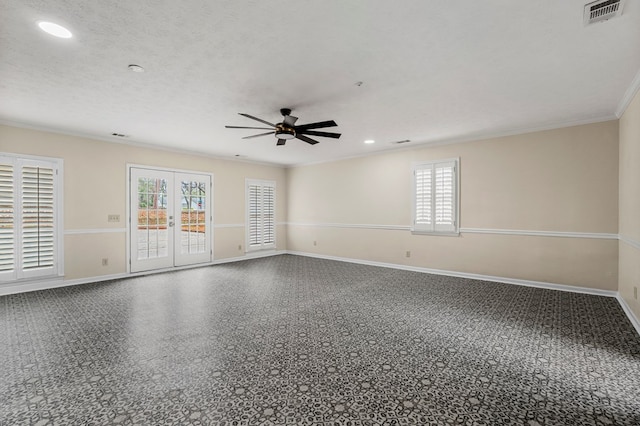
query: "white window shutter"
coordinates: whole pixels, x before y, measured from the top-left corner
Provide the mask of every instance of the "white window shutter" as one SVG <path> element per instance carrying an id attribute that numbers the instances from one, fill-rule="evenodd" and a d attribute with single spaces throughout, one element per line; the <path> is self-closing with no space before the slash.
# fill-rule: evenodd
<path id="1" fill-rule="evenodd" d="M 248 246 L 253 247 L 261 245 L 261 228 L 260 224 L 261 214 L 261 188 L 259 185 L 251 184 L 248 187 Z"/>
<path id="2" fill-rule="evenodd" d="M 54 263 L 54 172 L 52 168 L 33 166 L 22 166 L 22 183 L 21 187 L 22 207 L 22 269 L 27 270 L 39 268 L 52 267 Z"/>
<path id="3" fill-rule="evenodd" d="M 59 237 L 57 188 L 58 184 L 58 161 L 54 161 L 8 156 L 0 156 L 0 280 L 5 281 L 56 275 L 60 271 L 58 263 Z"/>
<path id="4" fill-rule="evenodd" d="M 456 230 L 455 215 L 455 164 L 451 163 L 443 163 L 441 164 L 436 164 L 434 168 L 435 180 L 435 198 L 434 202 L 435 222 L 435 231 L 452 232 Z"/>
<path id="5" fill-rule="evenodd" d="M 439 161 L 421 163 L 414 165 L 414 192 L 413 231 L 419 232 L 450 233 L 457 233 L 457 169 L 458 159 Z"/>
<path id="6" fill-rule="evenodd" d="M 15 261 L 15 243 L 16 239 L 15 235 L 16 225 L 15 221 L 14 188 L 15 184 L 14 165 L 3 162 L 0 165 L 0 275 L 6 275 L 13 274 L 16 268 Z"/>
<path id="7" fill-rule="evenodd" d="M 270 186 L 263 186 L 263 219 L 263 239 L 262 244 L 274 244 L 275 240 L 275 194 L 274 187 Z"/>
<path id="8" fill-rule="evenodd" d="M 422 228 L 429 229 L 433 226 L 432 207 L 432 176 L 433 166 L 428 166 L 423 168 L 417 168 L 415 171 L 415 226 Z"/>
<path id="9" fill-rule="evenodd" d="M 275 182 L 271 181 L 251 180 L 247 180 L 246 192 L 247 196 L 247 246 L 248 250 L 255 250 L 275 247 Z"/>

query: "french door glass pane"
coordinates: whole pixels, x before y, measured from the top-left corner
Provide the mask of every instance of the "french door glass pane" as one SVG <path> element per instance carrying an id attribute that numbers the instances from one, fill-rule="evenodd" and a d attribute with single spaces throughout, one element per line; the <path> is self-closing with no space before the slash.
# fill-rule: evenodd
<path id="1" fill-rule="evenodd" d="M 180 248 L 181 254 L 205 253 L 206 249 L 206 220 L 207 188 L 208 182 L 200 181 L 183 181 L 181 183 L 181 204 L 180 227 L 181 231 L 180 236 Z"/>
<path id="2" fill-rule="evenodd" d="M 149 259 L 168 256 L 168 223 L 166 202 L 167 192 L 167 180 L 154 178 L 140 177 L 138 180 L 138 215 L 137 222 L 138 224 L 137 259 Z"/>

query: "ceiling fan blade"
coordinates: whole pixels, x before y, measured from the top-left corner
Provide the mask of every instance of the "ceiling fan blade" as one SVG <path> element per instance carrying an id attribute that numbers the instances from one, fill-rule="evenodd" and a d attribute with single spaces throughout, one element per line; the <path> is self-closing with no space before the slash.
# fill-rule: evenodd
<path id="1" fill-rule="evenodd" d="M 275 145 L 280 146 L 281 146 L 285 145 L 286 141 L 285 139 L 278 139 L 277 144 Z"/>
<path id="2" fill-rule="evenodd" d="M 248 139 L 263 136 L 268 135 L 275 134 L 275 131 L 270 131 L 272 132 L 268 132 L 260 134 L 248 136 L 246 137 L 241 138 L 243 139 Z"/>
<path id="3" fill-rule="evenodd" d="M 304 130 L 299 132 L 299 133 L 307 135 L 334 138 L 338 138 L 342 135 L 337 133 L 324 132 Z"/>
<path id="4" fill-rule="evenodd" d="M 283 123 L 287 125 L 288 126 L 294 126 L 295 123 L 298 119 L 298 117 L 287 115 L 288 116 L 284 116 L 284 118 Z"/>
<path id="5" fill-rule="evenodd" d="M 258 121 L 264 124 L 266 124 L 272 127 L 275 127 L 275 125 L 259 118 L 255 117 L 245 113 L 239 113 L 239 115 Z"/>
<path id="6" fill-rule="evenodd" d="M 325 121 L 321 122 L 311 123 L 298 126 L 294 126 L 296 131 L 303 130 L 328 127 L 333 127 L 338 126 L 336 122 L 332 120 L 328 120 L 330 121 Z"/>
<path id="7" fill-rule="evenodd" d="M 313 139 L 312 139 L 300 134 L 296 134 L 296 138 L 303 141 L 308 143 L 312 145 L 319 143 L 319 142 Z"/>
<path id="8" fill-rule="evenodd" d="M 226 128 L 241 129 L 252 129 L 267 130 L 271 130 L 270 128 L 262 127 L 251 127 L 233 126 L 228 126 L 228 125 L 224 127 Z"/>

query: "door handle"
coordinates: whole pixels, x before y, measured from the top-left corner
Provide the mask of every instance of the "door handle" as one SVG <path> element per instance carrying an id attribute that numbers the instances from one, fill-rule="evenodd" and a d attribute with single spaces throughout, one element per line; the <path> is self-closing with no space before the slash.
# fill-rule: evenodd
<path id="1" fill-rule="evenodd" d="M 170 222 L 168 223 L 169 227 L 174 227 L 174 222 Z"/>

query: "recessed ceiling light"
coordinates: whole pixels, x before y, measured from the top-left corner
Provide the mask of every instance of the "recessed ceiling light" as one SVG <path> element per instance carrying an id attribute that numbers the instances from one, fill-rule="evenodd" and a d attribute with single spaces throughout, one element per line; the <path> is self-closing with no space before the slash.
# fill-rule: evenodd
<path id="1" fill-rule="evenodd" d="M 376 142 L 373 140 L 365 140 L 364 143 L 367 144 L 372 144 Z"/>
<path id="2" fill-rule="evenodd" d="M 138 65 L 134 64 L 130 64 L 128 67 L 129 70 L 133 72 L 140 73 L 145 72 L 145 69 L 142 67 Z"/>
<path id="3" fill-rule="evenodd" d="M 69 30 L 57 24 L 50 22 L 45 22 L 44 21 L 37 23 L 40 29 L 53 36 L 61 38 L 71 38 L 72 34 Z"/>

